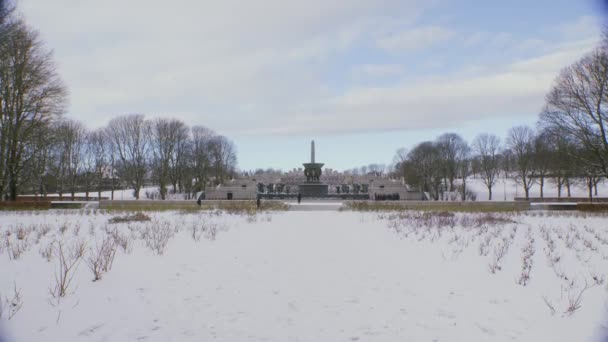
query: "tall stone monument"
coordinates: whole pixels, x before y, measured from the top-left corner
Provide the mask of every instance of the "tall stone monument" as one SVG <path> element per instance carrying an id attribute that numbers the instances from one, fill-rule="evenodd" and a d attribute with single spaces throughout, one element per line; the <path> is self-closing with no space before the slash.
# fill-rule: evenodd
<path id="1" fill-rule="evenodd" d="M 311 159 L 310 163 L 303 163 L 304 169 L 304 173 L 306 177 L 306 182 L 298 185 L 300 194 L 306 197 L 319 197 L 328 195 L 328 185 L 321 183 L 320 179 L 322 172 L 323 163 L 317 163 L 315 160 L 315 143 L 313 139 L 311 142 Z"/>

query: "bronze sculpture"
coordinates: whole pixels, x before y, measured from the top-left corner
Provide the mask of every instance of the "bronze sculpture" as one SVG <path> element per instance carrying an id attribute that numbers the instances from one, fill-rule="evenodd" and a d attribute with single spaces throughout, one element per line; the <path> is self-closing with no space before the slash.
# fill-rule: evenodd
<path id="1" fill-rule="evenodd" d="M 304 163 L 303 165 L 305 169 L 304 172 L 308 183 L 319 183 L 322 172 L 323 163 L 315 163 L 315 145 L 314 140 L 311 143 L 311 163 Z"/>

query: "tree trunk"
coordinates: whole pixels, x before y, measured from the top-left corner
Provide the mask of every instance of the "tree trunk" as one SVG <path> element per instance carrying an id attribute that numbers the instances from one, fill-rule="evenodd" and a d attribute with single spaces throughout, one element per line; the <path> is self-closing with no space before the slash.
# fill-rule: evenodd
<path id="1" fill-rule="evenodd" d="M 594 182 L 594 194 L 597 198 L 598 194 L 598 182 Z"/>
<path id="2" fill-rule="evenodd" d="M 591 177 L 589 177 L 587 182 L 588 184 L 588 188 L 589 202 L 593 202 L 593 182 Z"/>
<path id="3" fill-rule="evenodd" d="M 164 181 L 161 181 L 159 185 L 159 190 L 161 198 L 161 200 L 166 200 L 166 191 L 167 193 L 166 187 Z"/>
<path id="4" fill-rule="evenodd" d="M 140 186 L 137 182 L 134 184 L 134 188 L 133 193 L 136 200 L 139 200 L 140 196 Z"/>
<path id="5" fill-rule="evenodd" d="M 462 189 L 462 200 L 463 202 L 466 201 L 466 178 L 463 178 Z"/>
<path id="6" fill-rule="evenodd" d="M 489 198 L 488 200 L 491 201 L 492 199 L 492 187 L 488 186 Z"/>
<path id="7" fill-rule="evenodd" d="M 528 187 L 524 185 L 525 197 L 526 200 L 529 200 L 529 189 Z"/>
<path id="8" fill-rule="evenodd" d="M 557 180 L 557 186 L 558 194 L 558 198 L 561 198 L 562 190 L 562 182 L 561 177 L 558 177 Z"/>
<path id="9" fill-rule="evenodd" d="M 12 201 L 16 201 L 18 193 L 18 185 L 16 180 L 14 180 L 11 176 L 11 178 L 9 181 L 9 200 Z"/>
<path id="10" fill-rule="evenodd" d="M 114 199 L 114 195 L 115 185 L 114 183 L 115 181 L 112 173 L 111 186 L 111 198 L 112 202 Z"/>
<path id="11" fill-rule="evenodd" d="M 41 176 L 38 183 L 38 191 L 41 197 L 43 196 L 45 192 L 44 189 L 44 184 L 43 179 Z"/>
<path id="12" fill-rule="evenodd" d="M 539 177 L 540 179 L 540 195 L 541 199 L 544 198 L 544 176 Z"/>

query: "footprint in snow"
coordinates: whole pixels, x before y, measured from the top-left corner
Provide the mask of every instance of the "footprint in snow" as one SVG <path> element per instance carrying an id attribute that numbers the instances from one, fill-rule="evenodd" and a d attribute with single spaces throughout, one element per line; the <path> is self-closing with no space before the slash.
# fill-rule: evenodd
<path id="1" fill-rule="evenodd" d="M 81 331 L 78 335 L 79 336 L 89 336 L 96 332 L 99 329 L 105 325 L 103 324 L 96 324 L 98 325 L 94 325 L 86 329 Z"/>
<path id="2" fill-rule="evenodd" d="M 474 324 L 483 332 L 490 335 L 494 336 L 495 335 L 495 331 L 487 327 L 485 327 L 478 323 Z"/>

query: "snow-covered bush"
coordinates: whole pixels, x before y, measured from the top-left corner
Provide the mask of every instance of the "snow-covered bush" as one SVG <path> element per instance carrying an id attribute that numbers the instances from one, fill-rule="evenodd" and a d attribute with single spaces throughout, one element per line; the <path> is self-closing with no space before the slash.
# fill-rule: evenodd
<path id="1" fill-rule="evenodd" d="M 535 243 L 531 227 L 529 227 L 526 236 L 526 242 L 522 250 L 523 254 L 522 261 L 522 271 L 517 283 L 523 286 L 527 285 L 530 279 L 530 275 L 533 263 L 532 258 L 535 252 Z"/>
<path id="2" fill-rule="evenodd" d="M 46 247 L 41 248 L 40 252 L 41 256 L 49 262 L 51 261 L 54 253 L 54 242 L 50 242 Z"/>
<path id="3" fill-rule="evenodd" d="M 205 238 L 209 240 L 215 240 L 217 233 L 218 229 L 218 225 L 206 219 L 205 217 L 201 216 L 196 221 L 192 222 L 190 228 L 191 236 L 193 240 L 199 242 L 204 233 Z"/>
<path id="4" fill-rule="evenodd" d="M 90 248 L 87 264 L 94 275 L 93 281 L 97 281 L 101 279 L 103 273 L 107 272 L 111 269 L 117 249 L 117 241 L 111 236 L 106 236 L 102 239 L 101 243 L 97 242 L 95 247 Z"/>
<path id="5" fill-rule="evenodd" d="M 76 271 L 85 253 L 86 245 L 84 241 L 75 241 L 66 247 L 62 241 L 57 241 L 54 250 L 55 256 L 58 262 L 58 266 L 56 270 L 54 280 L 52 284 L 49 288 L 49 292 L 54 299 L 58 302 L 60 298 L 65 297 L 73 279 Z"/>
<path id="6" fill-rule="evenodd" d="M 586 281 L 584 286 L 577 286 L 574 281 L 572 281 L 568 290 L 568 304 L 566 309 L 565 314 L 571 315 L 577 310 L 582 307 L 581 306 L 583 295 L 588 289 L 592 287 Z"/>
<path id="7" fill-rule="evenodd" d="M 174 231 L 171 226 L 170 222 L 162 220 L 156 220 L 152 222 L 147 224 L 146 224 L 142 233 L 142 238 L 146 244 L 155 254 L 159 255 L 163 254 L 170 238 L 174 236 Z"/>
<path id="8" fill-rule="evenodd" d="M 9 320 L 13 318 L 19 311 L 23 305 L 23 299 L 21 295 L 21 290 L 17 288 L 16 282 L 14 285 L 13 295 L 12 298 L 4 297 L 0 294 L 0 320 L 5 319 Z"/>
<path id="9" fill-rule="evenodd" d="M 151 220 L 151 218 L 147 215 L 141 212 L 137 212 L 137 213 L 129 215 L 119 216 L 112 217 L 108 222 L 112 224 L 116 223 L 135 222 L 146 222 Z"/>
<path id="10" fill-rule="evenodd" d="M 502 261 L 507 254 L 510 246 L 511 242 L 508 237 L 504 237 L 498 244 L 494 249 L 493 259 L 489 267 L 491 273 L 495 273 L 502 269 Z"/>

